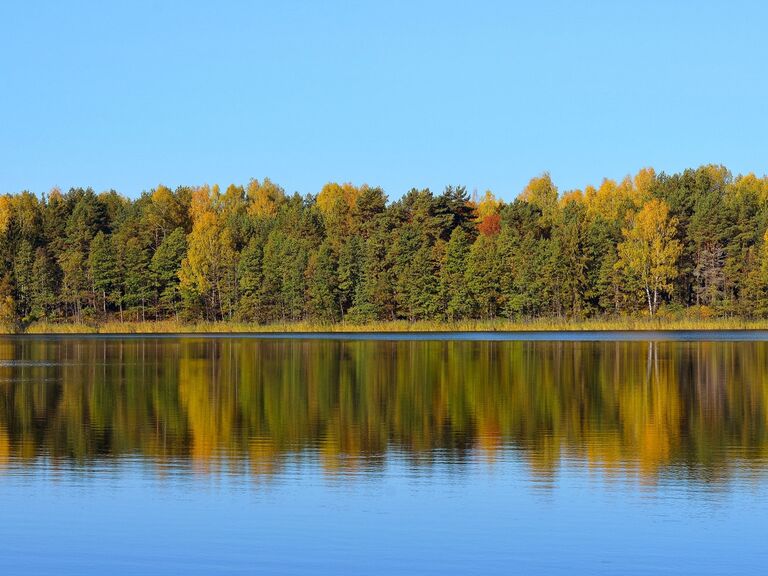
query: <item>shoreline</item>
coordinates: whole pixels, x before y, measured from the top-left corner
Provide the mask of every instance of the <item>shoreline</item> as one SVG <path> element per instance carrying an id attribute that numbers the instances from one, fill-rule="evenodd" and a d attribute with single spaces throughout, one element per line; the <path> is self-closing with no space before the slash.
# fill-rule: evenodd
<path id="1" fill-rule="evenodd" d="M 339 335 L 363 333 L 372 334 L 436 334 L 481 333 L 521 334 L 562 332 L 583 333 L 616 332 L 634 333 L 696 331 L 701 332 L 727 331 L 736 332 L 768 330 L 768 320 L 750 320 L 738 318 L 711 318 L 707 319 L 685 318 L 617 318 L 615 319 L 565 320 L 539 319 L 528 321 L 493 320 L 489 321 L 432 322 L 426 321 L 409 322 L 405 321 L 377 322 L 356 324 L 342 323 L 327 324 L 306 322 L 296 322 L 269 324 L 259 324 L 230 322 L 182 323 L 171 321 L 129 322 L 107 322 L 99 324 L 49 323 L 34 323 L 24 328 L 0 327 L 0 334 L 5 335 L 128 335 L 170 335 L 261 334 L 265 335 L 294 334 L 335 334 Z"/>

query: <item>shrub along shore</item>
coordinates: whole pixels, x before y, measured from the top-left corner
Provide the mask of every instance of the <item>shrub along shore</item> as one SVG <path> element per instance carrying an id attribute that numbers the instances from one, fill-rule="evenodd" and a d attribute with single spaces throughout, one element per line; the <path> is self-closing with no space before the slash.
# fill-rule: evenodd
<path id="1" fill-rule="evenodd" d="M 737 318 L 674 318 L 657 316 L 655 317 L 627 317 L 575 320 L 559 319 L 536 319 L 528 321 L 492 320 L 470 320 L 451 322 L 409 321 L 399 320 L 387 322 L 355 323 L 339 322 L 335 323 L 293 322 L 261 324 L 230 322 L 202 322 L 188 323 L 171 321 L 84 323 L 55 323 L 37 322 L 25 327 L 0 327 L 0 333 L 7 334 L 193 334 L 249 333 L 345 333 L 452 332 L 513 332 L 536 331 L 615 331 L 728 330 L 768 330 L 768 320 L 761 320 Z"/>

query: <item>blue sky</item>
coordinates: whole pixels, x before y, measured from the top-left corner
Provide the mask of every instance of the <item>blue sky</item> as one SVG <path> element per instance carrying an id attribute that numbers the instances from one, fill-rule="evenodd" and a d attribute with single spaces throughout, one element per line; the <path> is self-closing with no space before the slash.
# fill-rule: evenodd
<path id="1" fill-rule="evenodd" d="M 316 192 L 329 180 L 380 185 L 395 199 L 413 186 L 440 190 L 449 183 L 513 198 L 532 176 L 548 170 L 561 190 L 597 183 L 605 176 L 619 178 L 646 165 L 669 172 L 706 163 L 724 163 L 734 172 L 768 173 L 768 38 L 764 31 L 768 10 L 761 2 L 412 2 L 5 2 L 0 5 L 0 192 L 91 186 L 98 191 L 113 188 L 132 197 L 158 184 L 246 183 L 250 178 L 269 176 L 289 191 Z"/>

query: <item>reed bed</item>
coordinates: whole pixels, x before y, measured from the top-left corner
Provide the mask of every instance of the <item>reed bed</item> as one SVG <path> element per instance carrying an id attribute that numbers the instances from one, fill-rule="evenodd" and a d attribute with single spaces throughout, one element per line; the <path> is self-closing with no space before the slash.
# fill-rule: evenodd
<path id="1" fill-rule="evenodd" d="M 183 333 L 229 333 L 372 332 L 414 332 L 517 331 L 603 331 L 620 330 L 643 331 L 674 330 L 745 330 L 768 329 L 768 320 L 757 320 L 731 317 L 727 318 L 675 318 L 621 317 L 587 319 L 583 320 L 540 318 L 528 320 L 465 320 L 453 322 L 418 321 L 412 322 L 402 320 L 365 323 L 347 323 L 292 322 L 264 324 L 229 322 L 207 322 L 185 323 L 171 320 L 140 322 L 125 322 L 113 321 L 89 324 L 37 322 L 23 328 L 0 325 L 0 333 L 7 334 L 19 333 L 32 334 L 156 334 Z"/>

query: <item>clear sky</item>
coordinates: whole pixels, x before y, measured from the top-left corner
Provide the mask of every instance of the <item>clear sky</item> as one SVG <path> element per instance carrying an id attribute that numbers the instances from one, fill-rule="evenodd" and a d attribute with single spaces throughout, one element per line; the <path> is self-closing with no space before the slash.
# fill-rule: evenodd
<path id="1" fill-rule="evenodd" d="M 619 178 L 646 165 L 669 172 L 706 163 L 724 163 L 734 172 L 768 173 L 768 9 L 765 2 L 481 2 L 418 1 L 336 2 L 328 1 L 209 2 L 1 2 L 0 7 L 0 192 L 90 186 L 98 191 L 113 188 L 132 197 L 158 184 L 244 183 L 267 175 L 290 192 L 317 192 L 328 180 L 380 185 L 395 199 L 412 187 L 428 187 L 437 192 L 447 184 L 462 184 L 479 191 L 490 189 L 507 200 L 517 195 L 529 178 L 547 170 L 562 190 L 599 182 L 604 176 Z"/>

